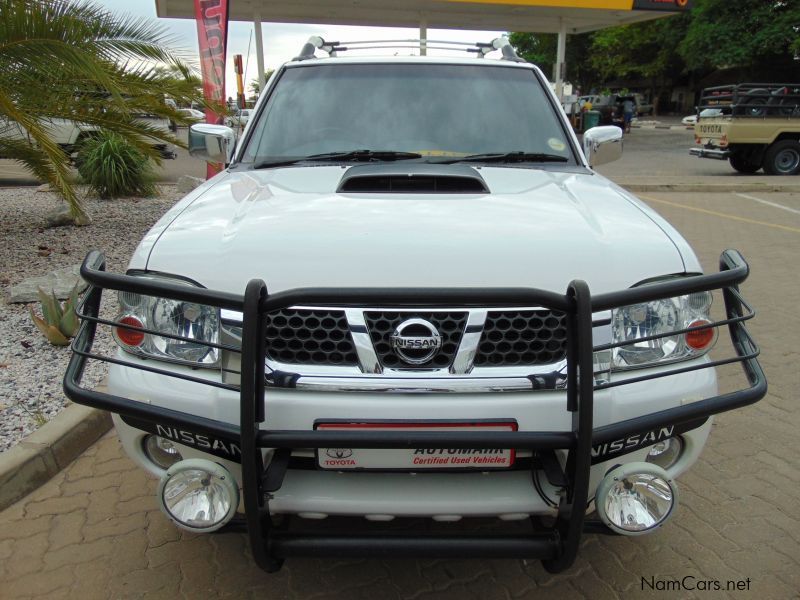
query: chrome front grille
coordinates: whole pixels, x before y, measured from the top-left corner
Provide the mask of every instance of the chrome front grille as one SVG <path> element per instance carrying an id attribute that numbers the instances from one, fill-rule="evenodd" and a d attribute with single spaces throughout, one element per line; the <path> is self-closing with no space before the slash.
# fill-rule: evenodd
<path id="1" fill-rule="evenodd" d="M 328 365 L 357 366 L 358 358 L 344 310 L 335 310 L 292 308 L 267 314 L 266 333 L 268 358 L 281 363 L 301 365 Z"/>
<path id="2" fill-rule="evenodd" d="M 566 317 L 561 313 L 538 307 L 481 308 L 473 307 L 459 309 L 437 308 L 423 309 L 320 306 L 295 306 L 267 316 L 267 375 L 276 372 L 301 389 L 347 392 L 489 392 L 563 389 L 566 382 Z M 425 321 L 428 327 L 428 337 L 440 338 L 439 347 L 427 362 L 410 364 L 408 348 L 398 344 L 405 338 L 425 337 L 425 332 L 409 325 L 409 321 Z M 242 314 L 222 310 L 222 342 L 233 345 L 241 343 Z M 239 355 L 223 351 L 222 377 L 226 383 L 238 384 Z M 610 313 L 595 313 L 593 334 L 596 343 L 610 343 Z M 595 353 L 595 371 L 604 373 L 608 366 L 603 353 Z"/>
<path id="3" fill-rule="evenodd" d="M 489 311 L 485 322 L 473 366 L 480 367 L 530 365 L 547 365 L 566 359 L 567 345 L 566 314 L 560 312 L 543 309 L 536 310 Z"/>
<path id="4" fill-rule="evenodd" d="M 452 364 L 459 347 L 465 328 L 468 316 L 468 312 L 410 312 L 364 311 L 364 319 L 377 357 L 383 367 L 390 368 L 418 368 L 422 369 L 441 368 L 447 368 Z M 406 364 L 391 345 L 391 336 L 400 324 L 411 319 L 422 319 L 434 326 L 441 336 L 441 348 L 431 359 L 421 364 Z"/>

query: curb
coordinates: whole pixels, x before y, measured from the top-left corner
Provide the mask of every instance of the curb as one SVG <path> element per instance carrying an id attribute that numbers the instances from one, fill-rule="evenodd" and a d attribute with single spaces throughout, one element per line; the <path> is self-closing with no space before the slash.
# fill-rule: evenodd
<path id="1" fill-rule="evenodd" d="M 763 182 L 741 183 L 695 183 L 691 182 L 681 183 L 640 183 L 621 180 L 617 181 L 610 177 L 606 176 L 620 186 L 633 193 L 660 192 L 675 192 L 690 193 L 694 192 L 717 193 L 752 192 L 772 193 L 776 192 L 793 193 L 800 193 L 800 183 L 769 183 Z"/>
<path id="2" fill-rule="evenodd" d="M 47 423 L 6 452 L 0 453 L 0 510 L 3 510 L 47 482 L 95 442 L 112 427 L 112 423 L 110 413 L 76 404 L 70 404 L 51 421 Z"/>
<path id="3" fill-rule="evenodd" d="M 631 128 L 633 129 L 654 130 L 652 129 L 669 130 L 675 130 L 690 131 L 694 128 L 682 125 L 641 125 L 631 124 Z"/>

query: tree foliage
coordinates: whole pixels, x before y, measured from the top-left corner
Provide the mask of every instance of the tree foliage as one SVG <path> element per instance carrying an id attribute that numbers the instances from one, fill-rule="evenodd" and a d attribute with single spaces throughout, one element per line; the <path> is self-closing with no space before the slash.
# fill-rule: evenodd
<path id="1" fill-rule="evenodd" d="M 173 40 L 162 27 L 144 19 L 116 16 L 93 4 L 51 0 L 3 0 L 0 4 L 0 122 L 19 125 L 27 134 L 21 138 L 0 133 L 0 156 L 20 161 L 37 176 L 47 182 L 67 200 L 77 223 L 87 220 L 69 175 L 68 158 L 50 136 L 55 119 L 64 119 L 84 124 L 117 134 L 146 156 L 159 160 L 151 146 L 157 142 L 179 143 L 172 135 L 135 116 L 146 114 L 185 123 L 187 119 L 164 103 L 165 95 L 179 103 L 202 102 L 195 73 L 181 54 L 170 49 Z"/>
<path id="2" fill-rule="evenodd" d="M 557 34 L 511 33 L 509 37 L 512 44 L 523 58 L 539 66 L 548 77 L 552 76 L 556 60 L 557 46 Z M 576 83 L 581 87 L 589 87 L 595 80 L 591 65 L 585 58 L 590 55 L 592 43 L 592 34 L 577 34 L 569 36 L 566 48 L 566 80 Z"/>
<path id="3" fill-rule="evenodd" d="M 751 66 L 772 61 L 794 61 L 796 71 L 800 69 L 800 19 L 800 2 L 796 0 L 738 0 L 734 2 L 723 0 L 698 0 L 691 12 L 691 21 L 685 36 L 679 45 L 679 51 L 689 69 L 700 69 Z"/>
<path id="4" fill-rule="evenodd" d="M 695 0 L 692 10 L 676 16 L 609 28 L 592 33 L 568 36 L 566 52 L 567 72 L 565 78 L 585 90 L 619 79 L 639 79 L 647 81 L 652 88 L 665 88 L 684 74 L 704 75 L 716 69 L 731 67 L 750 67 L 782 65 L 796 78 L 800 70 L 800 0 Z M 522 56 L 540 66 L 549 77 L 556 55 L 556 35 L 550 34 L 512 33 L 509 38 Z"/>
<path id="5" fill-rule="evenodd" d="M 593 37 L 589 62 L 597 75 L 605 81 L 612 79 L 637 77 L 648 80 L 678 73 L 683 69 L 683 63 L 677 52 L 678 45 L 685 35 L 689 19 L 684 15 L 674 17 L 610 28 L 596 32 Z"/>

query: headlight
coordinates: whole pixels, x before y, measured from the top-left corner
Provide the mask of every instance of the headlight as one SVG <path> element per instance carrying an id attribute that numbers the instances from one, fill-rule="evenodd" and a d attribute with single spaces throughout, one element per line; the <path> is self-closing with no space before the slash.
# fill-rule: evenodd
<path id="1" fill-rule="evenodd" d="M 130 328 L 116 327 L 114 331 L 115 340 L 125 350 L 137 355 L 195 366 L 216 367 L 219 360 L 219 350 L 204 344 L 219 344 L 219 310 L 214 307 L 188 302 L 124 292 L 120 292 L 118 296 L 120 311 L 117 322 Z M 163 336 L 135 331 L 129 327 L 155 330 L 168 335 Z M 168 279 L 172 283 L 190 284 L 182 280 Z M 184 339 L 176 339 L 166 336 L 176 336 Z"/>
<path id="2" fill-rule="evenodd" d="M 623 307 L 612 311 L 613 343 L 631 342 L 614 349 L 612 366 L 617 370 L 646 367 L 665 362 L 673 362 L 697 357 L 709 352 L 716 339 L 716 328 L 701 329 L 711 323 L 709 313 L 713 297 L 710 291 Z M 650 336 L 668 334 L 674 331 L 695 327 L 699 329 L 683 334 L 671 335 L 649 340 L 641 340 Z"/>

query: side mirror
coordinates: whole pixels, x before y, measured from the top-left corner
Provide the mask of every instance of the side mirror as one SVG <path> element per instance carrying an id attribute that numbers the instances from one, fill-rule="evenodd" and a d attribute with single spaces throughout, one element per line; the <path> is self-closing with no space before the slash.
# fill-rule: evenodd
<path id="1" fill-rule="evenodd" d="M 210 163 L 216 163 L 229 164 L 232 160 L 235 144 L 235 135 L 232 129 L 226 126 L 202 123 L 190 126 L 188 137 L 188 151 L 194 157 L 201 158 Z"/>
<path id="2" fill-rule="evenodd" d="M 622 156 L 623 148 L 623 132 L 618 126 L 598 126 L 590 129 L 585 132 L 583 136 L 583 141 L 584 153 L 590 167 L 593 167 L 612 162 L 618 159 Z"/>

